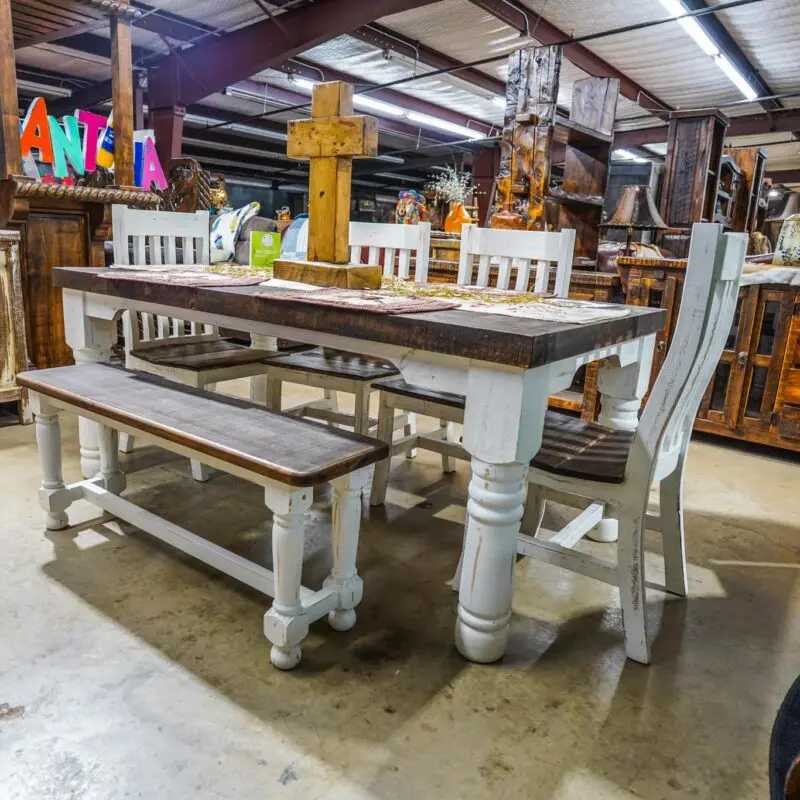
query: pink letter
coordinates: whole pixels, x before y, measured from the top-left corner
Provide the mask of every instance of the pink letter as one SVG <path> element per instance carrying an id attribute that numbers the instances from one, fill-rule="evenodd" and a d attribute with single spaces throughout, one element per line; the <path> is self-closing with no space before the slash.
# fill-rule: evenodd
<path id="1" fill-rule="evenodd" d="M 107 118 L 89 111 L 81 110 L 76 110 L 75 115 L 80 123 L 86 127 L 83 149 L 85 171 L 90 172 L 95 170 L 99 136 L 107 125 Z"/>
<path id="2" fill-rule="evenodd" d="M 147 191 L 150 191 L 153 181 L 156 184 L 157 188 L 162 190 L 166 188 L 168 184 L 161 166 L 152 137 L 148 136 L 144 144 L 142 176 L 142 188 Z"/>

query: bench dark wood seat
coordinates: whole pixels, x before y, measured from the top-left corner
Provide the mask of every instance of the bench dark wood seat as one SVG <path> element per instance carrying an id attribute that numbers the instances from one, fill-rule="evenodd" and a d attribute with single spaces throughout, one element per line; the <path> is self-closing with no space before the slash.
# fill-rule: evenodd
<path id="1" fill-rule="evenodd" d="M 631 446 L 635 432 L 607 428 L 595 423 L 586 423 L 577 418 L 554 411 L 547 411 L 541 448 L 531 464 L 535 468 L 559 475 L 608 483 L 622 483 Z"/>
<path id="2" fill-rule="evenodd" d="M 252 348 L 224 339 L 218 339 L 213 341 L 188 343 L 171 343 L 156 347 L 135 349 L 130 352 L 134 357 L 152 364 L 196 371 L 215 369 L 259 363 L 276 355 L 274 351 Z"/>
<path id="3" fill-rule="evenodd" d="M 270 365 L 278 368 L 303 372 L 312 372 L 330 376 L 336 376 L 358 381 L 371 381 L 397 375 L 398 371 L 393 365 L 383 361 L 340 351 L 333 351 L 318 348 L 311 350 L 270 359 Z"/>
<path id="4" fill-rule="evenodd" d="M 89 364 L 22 373 L 16 377 L 20 385 L 42 395 L 54 398 L 75 410 L 95 414 L 138 432 L 149 434 L 293 487 L 312 486 L 341 476 L 388 456 L 388 447 L 376 440 L 262 408 L 245 401 L 179 385 L 170 381 L 104 364 Z"/>

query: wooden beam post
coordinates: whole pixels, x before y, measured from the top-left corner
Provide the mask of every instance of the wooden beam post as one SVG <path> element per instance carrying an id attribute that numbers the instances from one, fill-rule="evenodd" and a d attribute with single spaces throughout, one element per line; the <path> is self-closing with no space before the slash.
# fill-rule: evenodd
<path id="1" fill-rule="evenodd" d="M 114 15 L 111 20 L 112 105 L 114 118 L 114 159 L 116 183 L 121 186 L 134 186 L 133 109 L 133 76 L 130 22 L 122 16 Z M 119 0 L 127 4 L 129 0 Z"/>
<path id="2" fill-rule="evenodd" d="M 22 173 L 20 142 L 19 109 L 18 105 L 14 48 L 10 0 L 0 0 L 0 96 L 2 103 L 0 110 L 0 179 Z"/>
<path id="3" fill-rule="evenodd" d="M 150 126 L 154 131 L 156 142 L 156 149 L 161 163 L 166 173 L 169 164 L 172 159 L 180 157 L 182 150 L 182 143 L 185 109 L 181 106 L 173 106 L 162 108 L 156 108 L 149 106 L 149 120 Z"/>

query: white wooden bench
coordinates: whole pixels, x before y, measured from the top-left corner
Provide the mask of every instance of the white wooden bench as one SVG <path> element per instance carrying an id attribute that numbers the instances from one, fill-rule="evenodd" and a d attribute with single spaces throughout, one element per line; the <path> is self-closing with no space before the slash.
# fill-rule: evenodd
<path id="1" fill-rule="evenodd" d="M 301 659 L 300 645 L 311 623 L 328 613 L 332 628 L 346 631 L 355 624 L 355 607 L 362 597 L 362 582 L 355 567 L 361 511 L 361 495 L 370 464 L 387 456 L 388 446 L 365 437 L 265 409 L 248 402 L 176 384 L 163 379 L 103 364 L 87 364 L 18 374 L 17 382 L 28 390 L 36 421 L 36 433 L 43 475 L 40 497 L 48 529 L 59 530 L 69 525 L 66 510 L 74 500 L 83 499 L 275 599 L 264 619 L 264 633 L 272 644 L 271 660 L 276 667 L 289 670 Z M 264 487 L 266 505 L 273 513 L 272 546 L 274 572 L 234 554 L 120 497 L 127 483 L 118 463 L 118 435 L 120 431 L 136 435 L 165 449 L 198 460 Z M 305 513 L 313 502 L 313 485 L 331 481 L 334 491 L 332 573 L 318 592 L 301 586 Z M 97 423 L 101 467 L 98 476 L 67 486 L 62 477 L 59 411 L 68 410 Z"/>

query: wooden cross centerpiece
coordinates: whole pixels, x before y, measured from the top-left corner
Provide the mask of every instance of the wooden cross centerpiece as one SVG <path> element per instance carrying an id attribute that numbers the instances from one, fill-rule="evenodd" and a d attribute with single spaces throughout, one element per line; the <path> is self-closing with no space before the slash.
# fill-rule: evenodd
<path id="1" fill-rule="evenodd" d="M 378 151 L 378 137 L 377 120 L 373 117 L 353 114 L 353 85 L 337 81 L 317 84 L 312 91 L 312 118 L 289 121 L 287 155 L 293 159 L 310 161 L 309 189 L 309 215 L 307 261 L 276 260 L 274 267 L 275 278 L 298 281 L 320 286 L 334 286 L 342 288 L 381 288 L 381 268 L 377 265 L 349 264 L 349 233 L 352 165 L 353 158 L 376 156 Z"/>

